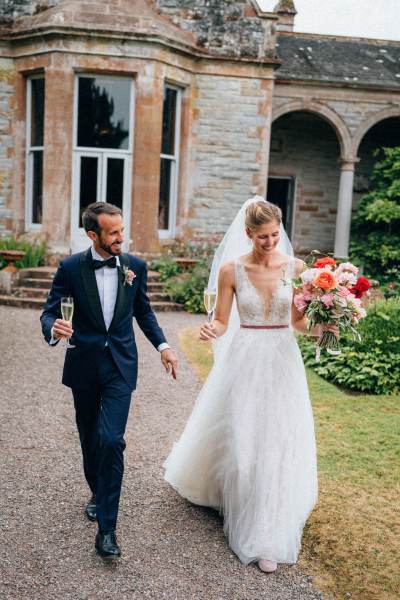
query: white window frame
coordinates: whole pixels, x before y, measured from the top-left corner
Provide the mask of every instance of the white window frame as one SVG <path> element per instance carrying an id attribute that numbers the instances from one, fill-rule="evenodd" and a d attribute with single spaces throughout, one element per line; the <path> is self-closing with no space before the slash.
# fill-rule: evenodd
<path id="1" fill-rule="evenodd" d="M 87 244 L 87 238 L 84 229 L 76 225 L 79 209 L 80 175 L 81 157 L 88 156 L 98 156 L 97 202 L 105 202 L 106 194 L 106 163 L 108 158 L 118 158 L 124 160 L 123 200 L 122 206 L 125 228 L 125 234 L 124 249 L 128 251 L 130 238 L 131 208 L 132 197 L 131 193 L 132 187 L 133 155 L 135 115 L 135 88 L 133 76 L 125 75 L 112 75 L 99 72 L 90 72 L 86 73 L 76 73 L 74 89 L 73 136 L 72 153 L 73 157 L 72 180 L 71 227 L 71 247 L 77 249 Z M 131 83 L 130 94 L 129 119 L 128 129 L 129 133 L 128 149 L 115 149 L 77 146 L 78 126 L 78 99 L 79 79 L 85 77 L 90 78 L 99 77 L 113 79 L 129 79 Z"/>
<path id="2" fill-rule="evenodd" d="M 26 109 L 26 140 L 25 163 L 26 167 L 25 186 L 25 217 L 26 229 L 32 231 L 42 231 L 42 224 L 32 222 L 33 206 L 33 157 L 35 151 L 42 151 L 42 164 L 44 170 L 44 130 L 43 133 L 43 146 L 31 146 L 32 116 L 32 81 L 36 79 L 43 79 L 45 83 L 45 73 L 39 73 L 41 74 L 32 75 L 27 78 Z"/>
<path id="3" fill-rule="evenodd" d="M 171 163 L 170 197 L 168 220 L 169 228 L 167 229 L 159 229 L 158 231 L 160 239 L 166 239 L 175 237 L 176 233 L 176 225 L 177 203 L 179 172 L 181 133 L 181 119 L 182 101 L 183 89 L 175 85 L 165 82 L 164 88 L 174 90 L 177 92 L 176 101 L 176 113 L 174 143 L 174 154 L 171 155 L 160 153 L 160 168 L 161 166 L 161 159 L 168 159 Z"/>

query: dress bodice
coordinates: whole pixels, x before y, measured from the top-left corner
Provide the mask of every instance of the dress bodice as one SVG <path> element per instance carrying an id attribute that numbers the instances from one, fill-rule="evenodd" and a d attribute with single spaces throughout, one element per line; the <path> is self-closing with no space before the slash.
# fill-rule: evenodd
<path id="1" fill-rule="evenodd" d="M 293 294 L 293 286 L 291 280 L 294 276 L 294 271 L 295 259 L 290 257 L 286 267 L 282 269 L 282 275 L 274 284 L 268 296 L 264 296 L 255 286 L 250 280 L 244 264 L 238 259 L 235 263 L 236 289 L 236 298 L 241 324 L 262 326 L 269 325 L 286 325 L 291 323 L 291 310 Z"/>

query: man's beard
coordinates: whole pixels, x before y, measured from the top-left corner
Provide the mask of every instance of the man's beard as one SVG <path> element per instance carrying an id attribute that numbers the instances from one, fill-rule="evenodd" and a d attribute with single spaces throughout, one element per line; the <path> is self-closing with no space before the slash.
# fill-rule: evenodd
<path id="1" fill-rule="evenodd" d="M 120 244 L 118 248 L 113 244 L 110 245 L 106 244 L 100 240 L 99 239 L 99 244 L 100 248 L 106 252 L 111 255 L 120 255 L 122 250 Z"/>

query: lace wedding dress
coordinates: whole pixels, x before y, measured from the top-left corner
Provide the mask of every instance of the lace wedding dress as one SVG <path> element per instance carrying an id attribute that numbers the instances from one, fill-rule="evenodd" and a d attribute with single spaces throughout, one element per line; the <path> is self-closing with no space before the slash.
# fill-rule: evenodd
<path id="1" fill-rule="evenodd" d="M 185 429 L 165 463 L 165 479 L 184 497 L 196 504 L 215 508 L 223 514 L 225 532 L 230 546 L 244 564 L 264 558 L 281 563 L 295 563 L 298 557 L 303 527 L 317 499 L 316 451 L 313 418 L 303 362 L 290 323 L 293 290 L 289 278 L 293 277 L 295 259 L 288 257 L 287 268 L 266 299 L 253 284 L 241 259 L 235 261 L 236 279 L 236 298 L 241 325 L 224 354 L 218 357 L 201 391 Z"/>

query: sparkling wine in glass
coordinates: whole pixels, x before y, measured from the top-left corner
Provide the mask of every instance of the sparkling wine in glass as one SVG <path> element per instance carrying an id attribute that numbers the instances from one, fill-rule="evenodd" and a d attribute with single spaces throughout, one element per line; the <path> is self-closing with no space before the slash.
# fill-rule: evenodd
<path id="1" fill-rule="evenodd" d="M 210 289 L 206 288 L 205 290 L 204 288 L 204 304 L 206 311 L 208 315 L 208 322 L 210 323 L 212 322 L 213 314 L 215 308 L 216 302 L 216 298 L 217 294 L 215 289 Z"/>
<path id="2" fill-rule="evenodd" d="M 61 300 L 61 311 L 63 319 L 72 323 L 72 319 L 74 310 L 74 302 L 72 297 L 63 297 Z M 74 348 L 75 346 L 70 344 L 70 338 L 66 338 L 65 348 Z"/>

